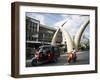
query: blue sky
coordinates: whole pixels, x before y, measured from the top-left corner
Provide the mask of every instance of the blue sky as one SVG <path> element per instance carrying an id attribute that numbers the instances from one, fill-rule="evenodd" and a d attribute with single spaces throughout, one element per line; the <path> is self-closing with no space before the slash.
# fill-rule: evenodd
<path id="1" fill-rule="evenodd" d="M 84 16 L 86 15 L 80 15 L 76 14 L 78 15 L 70 14 L 65 14 L 51 13 L 42 13 L 30 12 L 26 12 L 26 16 L 36 19 L 40 21 L 40 24 L 42 24 L 46 25 L 50 27 L 54 27 L 57 28 L 61 25 L 66 21 L 68 22 L 64 25 L 64 30 L 70 32 L 68 33 L 72 36 L 74 36 L 77 31 L 85 20 L 89 18 L 89 16 L 88 15 Z M 90 29 L 89 24 L 88 26 L 84 32 L 84 36 L 85 34 L 88 38 L 89 36 L 89 27 Z"/>

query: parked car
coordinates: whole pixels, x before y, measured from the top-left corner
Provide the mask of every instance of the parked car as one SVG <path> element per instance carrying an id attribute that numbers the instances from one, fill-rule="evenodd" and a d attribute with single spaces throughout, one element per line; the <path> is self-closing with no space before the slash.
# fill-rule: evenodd
<path id="1" fill-rule="evenodd" d="M 38 65 L 43 63 L 52 62 L 52 61 L 56 62 L 60 56 L 60 51 L 58 46 L 48 45 L 42 45 L 44 46 L 40 46 L 37 50 L 35 54 L 35 56 L 32 61 L 32 65 Z"/>

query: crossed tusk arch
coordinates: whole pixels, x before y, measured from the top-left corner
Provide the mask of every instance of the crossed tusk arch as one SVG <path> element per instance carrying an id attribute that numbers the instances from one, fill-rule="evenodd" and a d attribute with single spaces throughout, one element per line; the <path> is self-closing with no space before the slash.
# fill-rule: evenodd
<path id="1" fill-rule="evenodd" d="M 85 21 L 84 22 L 79 29 L 76 34 L 74 39 L 73 41 L 70 35 L 67 31 L 65 31 L 63 27 L 65 24 L 66 23 L 68 22 L 65 22 L 60 26 L 59 27 L 55 33 L 52 39 L 51 44 L 52 45 L 56 45 L 57 37 L 60 30 L 61 30 L 61 33 L 62 31 L 64 38 L 65 36 L 65 40 L 67 45 L 67 52 L 71 52 L 73 49 L 74 47 L 77 51 L 81 38 L 81 37 L 84 31 L 89 23 L 89 19 L 88 19 Z"/>

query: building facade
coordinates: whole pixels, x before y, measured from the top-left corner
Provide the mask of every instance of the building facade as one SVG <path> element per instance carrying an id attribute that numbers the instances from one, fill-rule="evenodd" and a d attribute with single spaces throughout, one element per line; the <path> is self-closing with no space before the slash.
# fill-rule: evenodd
<path id="1" fill-rule="evenodd" d="M 27 17 L 26 18 L 26 41 L 38 41 L 38 37 L 39 27 L 39 23 L 41 23 L 37 20 Z"/>
<path id="2" fill-rule="evenodd" d="M 31 59 L 33 57 L 36 50 L 39 46 L 44 45 L 51 44 L 52 39 L 54 34 L 56 31 L 56 29 L 52 27 L 49 27 L 45 25 L 40 24 L 40 21 L 37 20 L 29 17 L 26 17 L 26 59 L 30 59 L 29 58 Z M 62 34 L 63 33 L 59 32 L 57 42 L 57 44 L 61 44 L 62 40 Z"/>
<path id="3" fill-rule="evenodd" d="M 46 44 L 51 44 L 52 39 L 54 34 L 56 31 L 56 29 L 52 27 L 49 27 L 45 25 L 40 24 L 40 21 L 37 20 L 29 17 L 26 17 L 26 41 L 27 47 L 38 47 L 39 45 Z M 62 40 L 62 34 L 63 33 L 59 32 L 57 40 L 57 44 L 61 44 Z"/>

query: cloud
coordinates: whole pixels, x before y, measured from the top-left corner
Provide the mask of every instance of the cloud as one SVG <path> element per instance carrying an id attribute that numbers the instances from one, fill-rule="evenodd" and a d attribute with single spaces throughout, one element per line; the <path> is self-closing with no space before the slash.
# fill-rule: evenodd
<path id="1" fill-rule="evenodd" d="M 45 17 L 41 15 L 39 15 L 35 16 L 36 19 L 40 21 L 41 24 L 45 24 Z"/>
<path id="2" fill-rule="evenodd" d="M 76 15 L 72 14 L 61 14 L 47 13 L 39 13 L 27 12 L 26 15 L 32 18 L 36 19 L 40 21 L 40 24 L 42 24 L 52 27 L 59 28 L 59 26 L 60 26 L 66 21 L 67 21 L 65 25 L 63 27 L 65 31 L 68 31 L 72 38 L 74 36 L 80 27 L 87 18 L 89 18 L 89 16 Z M 89 28 L 88 27 L 85 31 L 87 36 L 88 36 L 89 32 Z"/>
<path id="3" fill-rule="evenodd" d="M 74 15 L 63 15 L 61 16 L 66 17 L 61 21 L 56 23 L 55 25 L 59 27 L 60 26 L 66 21 L 67 21 L 65 25 L 63 27 L 65 31 L 70 32 L 68 33 L 72 36 L 74 36 L 80 27 L 87 18 L 90 18 L 88 16 Z M 88 31 L 87 32 L 88 34 Z"/>
<path id="4" fill-rule="evenodd" d="M 40 24 L 45 24 L 45 16 L 42 15 L 38 13 L 34 13 L 28 12 L 26 15 L 29 17 L 33 18 L 40 21 Z"/>
<path id="5" fill-rule="evenodd" d="M 58 26 L 58 27 L 62 25 L 64 22 L 68 21 L 68 19 L 65 19 L 61 21 L 55 23 L 54 26 Z"/>
<path id="6" fill-rule="evenodd" d="M 69 20 L 70 16 L 68 15 L 61 15 L 62 19 L 54 24 L 54 26 L 60 26 L 65 22 Z"/>

